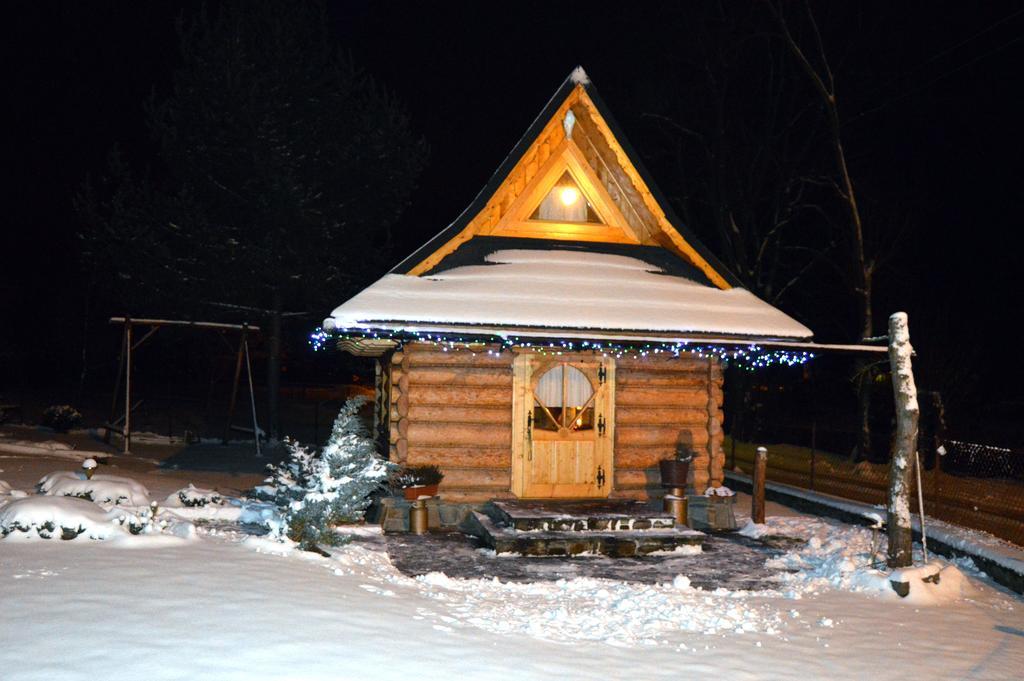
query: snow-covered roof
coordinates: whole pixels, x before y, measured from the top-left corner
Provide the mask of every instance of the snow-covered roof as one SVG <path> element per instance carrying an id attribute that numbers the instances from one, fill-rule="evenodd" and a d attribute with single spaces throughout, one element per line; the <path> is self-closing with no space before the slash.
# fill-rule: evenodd
<path id="1" fill-rule="evenodd" d="M 586 337 L 588 331 L 736 336 L 765 339 L 810 339 L 811 330 L 741 287 L 724 290 L 685 277 L 666 273 L 663 268 L 635 257 L 606 253 L 562 250 L 545 243 L 545 249 L 501 249 L 487 255 L 484 264 L 463 265 L 421 277 L 389 273 L 333 311 L 324 324 L 325 329 L 417 328 L 472 327 L 482 331 L 517 329 L 557 330 L 566 337 Z"/>

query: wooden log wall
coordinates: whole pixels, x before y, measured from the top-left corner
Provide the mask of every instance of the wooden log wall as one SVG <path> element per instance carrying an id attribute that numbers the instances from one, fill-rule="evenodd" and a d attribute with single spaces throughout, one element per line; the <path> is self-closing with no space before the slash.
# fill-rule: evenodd
<path id="1" fill-rule="evenodd" d="M 660 494 L 659 460 L 674 458 L 677 443 L 683 443 L 695 452 L 690 468 L 693 489 L 700 494 L 710 485 L 721 485 L 724 457 L 722 423 L 722 370 L 719 361 L 693 357 L 665 358 L 647 356 L 643 358 L 623 358 L 616 361 L 616 379 L 615 497 L 643 499 Z"/>
<path id="2" fill-rule="evenodd" d="M 409 344 L 390 358 L 390 459 L 405 465 L 437 465 L 446 473 L 440 492 L 447 501 L 473 503 L 511 497 L 512 377 L 513 353 L 491 354 L 461 350 L 445 352 L 431 345 Z M 616 404 L 614 497 L 644 499 L 661 494 L 658 460 L 675 457 L 676 445 L 681 441 L 695 451 L 690 475 L 694 490 L 701 494 L 709 485 L 721 485 L 724 460 L 722 421 L 722 370 L 719 362 L 696 357 L 664 358 L 650 356 L 636 359 L 623 358 L 616 361 Z"/>
<path id="3" fill-rule="evenodd" d="M 438 465 L 446 474 L 439 491 L 445 501 L 479 503 L 492 499 L 510 497 L 512 374 L 512 354 L 508 352 L 495 356 L 484 351 L 473 353 L 463 349 L 447 352 L 428 344 L 409 344 L 391 357 L 391 402 L 390 457 L 395 462 L 411 465 Z"/>

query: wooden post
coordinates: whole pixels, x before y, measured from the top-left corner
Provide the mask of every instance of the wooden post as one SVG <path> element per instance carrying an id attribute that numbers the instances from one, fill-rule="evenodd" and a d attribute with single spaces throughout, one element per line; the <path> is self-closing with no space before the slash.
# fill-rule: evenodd
<path id="1" fill-rule="evenodd" d="M 246 336 L 247 326 L 243 325 L 239 344 L 236 355 L 236 363 L 225 429 L 222 443 L 226 445 L 229 441 L 237 399 L 237 395 L 241 374 L 246 344 Z"/>
<path id="2" fill-rule="evenodd" d="M 753 469 L 752 492 L 752 501 L 751 518 L 754 523 L 760 524 L 764 524 L 765 520 L 765 489 L 767 458 L 767 449 L 763 446 L 758 446 L 756 452 Z"/>
<path id="3" fill-rule="evenodd" d="M 122 342 L 119 355 L 117 376 L 112 396 L 110 415 L 108 425 L 116 424 L 119 420 L 116 413 L 117 409 L 118 395 L 121 385 L 121 381 L 124 373 L 125 361 L 125 354 L 127 345 L 126 331 L 127 325 L 122 334 Z M 110 437 L 111 429 L 108 427 L 105 431 L 104 443 L 110 444 Z"/>
<path id="4" fill-rule="evenodd" d="M 919 409 L 911 359 L 913 350 L 910 341 L 907 313 L 897 312 L 889 317 L 889 354 L 896 415 L 896 431 L 890 467 L 887 516 L 888 546 L 887 564 L 894 569 L 910 566 L 913 562 L 910 495 L 914 458 L 916 452 L 919 414 Z"/>
<path id="5" fill-rule="evenodd" d="M 812 491 L 815 489 L 816 467 L 816 413 L 817 415 L 813 364 L 808 368 L 811 390 L 811 414 L 812 422 L 811 426 L 810 443 L 811 449 L 809 479 L 809 486 Z"/>
<path id="6" fill-rule="evenodd" d="M 126 455 L 130 454 L 131 412 L 131 374 L 132 352 L 132 322 L 126 315 L 125 322 L 126 355 L 125 374 L 125 412 L 123 436 L 123 453 Z"/>

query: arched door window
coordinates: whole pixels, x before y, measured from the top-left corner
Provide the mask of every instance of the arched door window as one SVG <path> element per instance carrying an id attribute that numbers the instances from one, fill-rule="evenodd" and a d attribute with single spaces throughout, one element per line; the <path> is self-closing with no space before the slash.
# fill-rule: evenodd
<path id="1" fill-rule="evenodd" d="M 594 402 L 596 394 L 590 381 L 584 372 L 568 363 L 563 362 L 554 366 L 544 373 L 537 381 L 533 392 L 534 402 L 533 427 L 538 430 L 555 431 L 577 431 L 592 430 L 594 426 Z"/>

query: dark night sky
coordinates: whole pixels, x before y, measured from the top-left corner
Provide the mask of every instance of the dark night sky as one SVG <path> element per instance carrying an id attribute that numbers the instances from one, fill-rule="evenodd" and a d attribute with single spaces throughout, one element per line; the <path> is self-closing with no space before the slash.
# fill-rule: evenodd
<path id="1" fill-rule="evenodd" d="M 1024 373 L 1014 363 L 1014 329 L 1024 276 L 1019 262 L 1024 107 L 1017 92 L 1024 59 L 1024 11 L 1015 5 L 962 3 L 939 9 L 934 2 L 881 3 L 820 3 L 817 11 L 840 76 L 840 105 L 846 115 L 881 107 L 846 126 L 855 179 L 868 189 L 916 203 L 919 228 L 903 248 L 905 271 L 878 297 L 879 318 L 898 308 L 925 314 L 947 311 L 950 325 L 979 327 L 978 342 L 990 357 L 983 378 L 998 401 L 1024 403 L 1015 393 Z M 398 258 L 441 229 L 468 204 L 572 67 L 582 63 L 642 155 L 639 114 L 632 106 L 638 92 L 663 80 L 688 13 L 682 3 L 410 3 L 331 2 L 331 17 L 339 44 L 407 104 L 414 126 L 433 148 L 430 165 L 401 228 Z M 173 18 L 200 5 L 196 2 L 129 3 L 16 2 L 5 6 L 3 36 L 7 166 L 0 295 L 9 346 L 16 356 L 31 338 L 34 350 L 48 349 L 73 372 L 76 358 L 60 350 L 60 335 L 81 326 L 81 298 L 74 234 L 78 226 L 70 199 L 87 174 L 101 172 L 107 152 L 116 142 L 140 168 L 155 152 L 145 129 L 142 104 L 152 90 L 165 91 L 177 58 Z"/>

